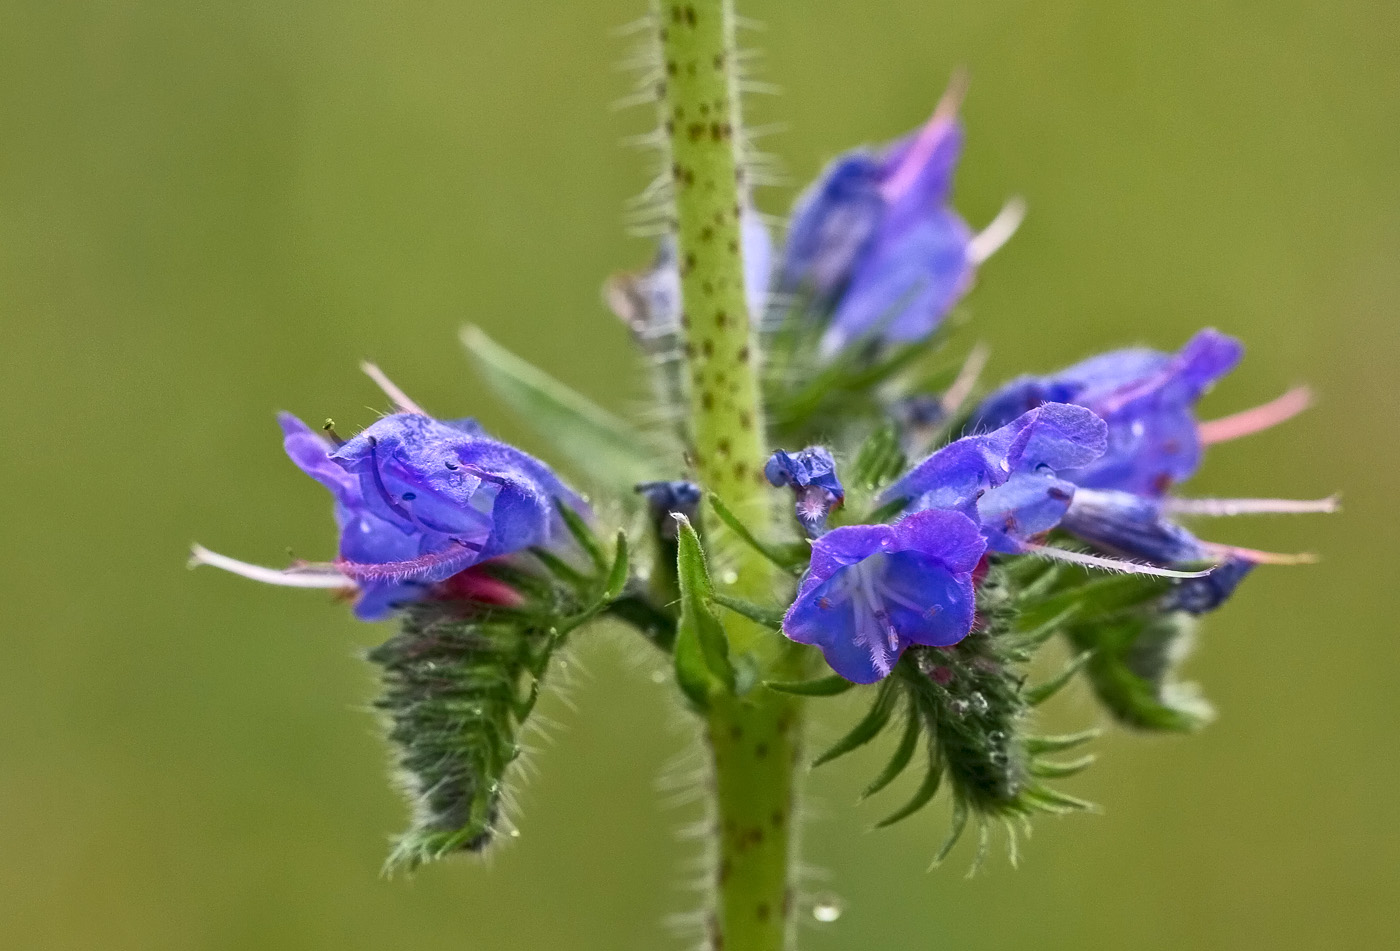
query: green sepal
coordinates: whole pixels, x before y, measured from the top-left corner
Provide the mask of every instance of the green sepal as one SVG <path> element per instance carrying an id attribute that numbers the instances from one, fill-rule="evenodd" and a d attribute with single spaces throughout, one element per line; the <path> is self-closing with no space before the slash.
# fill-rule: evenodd
<path id="1" fill-rule="evenodd" d="M 711 597 L 713 602 L 776 632 L 781 630 L 784 617 L 783 611 L 765 607 L 746 600 L 728 595 L 720 591 L 713 591 Z"/>
<path id="2" fill-rule="evenodd" d="M 876 828 L 885 828 L 897 823 L 915 814 L 933 800 L 940 788 L 943 777 L 943 768 L 936 758 L 931 758 L 930 766 L 921 784 L 909 801 L 897 810 L 876 823 Z"/>
<path id="3" fill-rule="evenodd" d="M 1031 775 L 1040 778 L 1065 778 L 1075 775 L 1091 766 L 1096 760 L 1096 755 L 1088 754 L 1075 760 L 1064 762 L 1058 762 L 1042 760 L 1033 761 L 1029 771 Z"/>
<path id="4" fill-rule="evenodd" d="M 907 718 L 905 730 L 893 755 L 885 767 L 860 795 L 862 800 L 876 794 L 887 786 L 902 773 L 912 759 L 913 755 L 916 750 L 921 731 L 920 721 L 912 710 Z"/>
<path id="5" fill-rule="evenodd" d="M 555 499 L 555 508 L 570 533 L 598 571 L 603 571 L 608 564 L 596 535 L 580 514 L 563 500 Z"/>
<path id="6" fill-rule="evenodd" d="M 790 546 L 779 546 L 763 542 L 733 513 L 717 495 L 711 493 L 708 497 L 711 507 L 720 521 L 745 543 L 778 567 L 789 574 L 800 575 L 810 559 L 810 550 L 806 543 Z"/>
<path id="7" fill-rule="evenodd" d="M 956 800 L 954 806 L 950 826 L 950 831 L 929 866 L 930 870 L 941 865 L 961 838 L 968 822 L 970 811 L 962 800 Z"/>
<path id="8" fill-rule="evenodd" d="M 902 473 L 907 466 L 907 458 L 901 445 L 897 429 L 892 422 L 887 422 L 872 433 L 861 446 L 851 471 L 851 485 L 870 491 L 878 490 Z"/>
<path id="9" fill-rule="evenodd" d="M 629 541 L 624 531 L 619 531 L 616 537 L 614 557 L 604 582 L 602 600 L 605 605 L 617 600 L 623 592 L 629 578 L 630 560 Z"/>
<path id="10" fill-rule="evenodd" d="M 837 674 L 812 680 L 791 682 L 765 681 L 764 685 L 768 688 L 779 692 L 801 696 L 818 697 L 834 696 L 845 693 L 856 685 Z"/>
<path id="11" fill-rule="evenodd" d="M 590 579 L 557 555 L 543 547 L 535 547 L 530 549 L 530 553 L 543 564 L 546 569 L 557 578 L 580 592 L 586 591 L 590 584 Z"/>
<path id="12" fill-rule="evenodd" d="M 568 457 L 579 471 L 605 485 L 631 485 L 653 478 L 655 453 L 649 451 L 645 440 L 625 422 L 572 389 L 494 342 L 480 328 L 468 325 L 461 331 L 461 340 L 494 393 L 551 442 L 551 446 Z"/>
<path id="13" fill-rule="evenodd" d="M 1183 613 L 1161 614 L 1152 609 L 1127 613 L 1091 624 L 1072 624 L 1065 633 L 1077 648 L 1095 652 L 1084 670 L 1100 701 L 1122 724 L 1139 729 L 1178 732 L 1195 732 L 1213 720 L 1214 710 L 1198 693 L 1194 685 L 1175 681 L 1175 669 L 1188 651 L 1193 636 L 1194 618 Z"/>
<path id="14" fill-rule="evenodd" d="M 1089 742 L 1102 736 L 1102 730 L 1098 728 L 1093 728 L 1076 733 L 1048 736 L 1033 736 L 1025 738 L 1025 746 L 1028 754 L 1035 755 L 1063 752 Z"/>
<path id="15" fill-rule="evenodd" d="M 889 677 L 880 683 L 875 700 L 866 716 L 847 734 L 814 760 L 811 768 L 819 767 L 868 743 L 883 730 L 893 714 L 895 694 L 893 682 Z"/>
<path id="16" fill-rule="evenodd" d="M 1029 629 L 1037 627 L 1072 609 L 1080 620 L 1109 616 L 1156 601 L 1169 590 L 1173 582 L 1169 579 L 1150 575 L 1125 574 L 1099 578 L 1065 588 L 1034 605 L 1026 608 L 1018 619 L 1018 628 Z"/>
<path id="17" fill-rule="evenodd" d="M 678 516 L 677 576 L 681 595 L 681 615 L 678 632 L 676 655 L 678 680 L 694 688 L 702 681 L 706 682 L 705 694 L 708 698 L 710 678 L 716 681 L 725 689 L 733 693 L 736 685 L 735 669 L 729 657 L 728 639 L 712 608 L 713 589 L 703 549 L 698 536 L 688 519 Z M 682 662 L 693 667 L 696 660 L 702 665 L 702 669 L 682 669 Z M 686 691 L 694 698 L 692 689 Z"/>

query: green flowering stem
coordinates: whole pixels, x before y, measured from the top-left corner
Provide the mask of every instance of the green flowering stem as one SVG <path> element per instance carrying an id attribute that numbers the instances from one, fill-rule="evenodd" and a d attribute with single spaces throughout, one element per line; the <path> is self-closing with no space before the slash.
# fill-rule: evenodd
<path id="1" fill-rule="evenodd" d="M 661 86 L 661 119 L 669 145 L 690 405 L 690 450 L 699 481 L 742 524 L 766 527 L 770 512 L 762 471 L 765 447 L 756 350 L 745 293 L 741 223 L 745 201 L 734 45 L 734 15 L 731 0 L 664 0 L 655 8 L 665 75 Z M 778 951 L 787 946 L 790 903 L 791 832 L 801 699 L 757 687 L 739 695 L 719 688 L 707 705 L 707 735 L 713 758 L 718 845 L 711 933 L 713 945 L 731 951 Z M 723 623 L 731 657 L 756 666 L 760 679 L 802 680 L 800 663 L 775 631 L 733 613 Z M 763 554 L 716 529 L 724 561 L 735 573 L 727 592 L 751 602 L 770 604 L 791 583 Z"/>

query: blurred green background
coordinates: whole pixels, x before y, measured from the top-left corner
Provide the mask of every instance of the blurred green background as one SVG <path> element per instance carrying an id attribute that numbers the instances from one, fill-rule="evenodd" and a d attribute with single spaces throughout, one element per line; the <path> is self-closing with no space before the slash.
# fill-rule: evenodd
<path id="1" fill-rule="evenodd" d="M 637 16 L 644 2 L 12 0 L 0 6 L 0 500 L 0 947 L 7 949 L 651 949 L 677 947 L 662 919 L 692 906 L 676 832 L 695 812 L 666 806 L 655 781 L 686 741 L 682 718 L 636 660 L 638 643 L 603 634 L 576 657 L 574 685 L 526 795 L 521 837 L 486 866 L 457 861 L 389 882 L 378 871 L 403 809 L 384 781 L 386 754 L 364 705 L 373 681 L 355 651 L 385 637 L 312 593 L 268 589 L 182 564 L 190 539 L 260 562 L 331 552 L 327 498 L 282 457 L 271 414 L 278 407 L 358 428 L 386 405 L 355 365 L 372 356 L 423 404 L 543 448 L 483 392 L 454 341 L 467 319 L 614 409 L 641 407 L 644 391 L 624 333 L 598 302 L 602 277 L 647 258 L 648 245 L 623 235 L 622 202 L 642 186 L 644 161 L 618 141 L 650 127 L 647 110 L 613 111 L 628 43 L 609 32 Z M 768 26 L 746 39 L 768 51 L 761 74 L 786 92 L 749 102 L 753 122 L 789 124 L 766 142 L 800 185 L 840 148 L 894 136 L 924 118 L 956 64 L 973 73 L 957 205 L 980 224 L 1012 193 L 1026 196 L 1032 213 L 1021 235 L 988 266 L 970 303 L 999 375 L 1058 366 L 1094 350 L 1141 340 L 1172 348 L 1207 323 L 1248 338 L 1250 359 L 1207 403 L 1208 416 L 1247 407 L 1306 379 L 1323 394 L 1318 408 L 1281 430 L 1213 450 L 1195 493 L 1309 497 L 1344 490 L 1343 515 L 1217 523 L 1213 537 L 1267 548 L 1321 552 L 1321 566 L 1260 571 L 1210 627 L 1190 671 L 1222 709 L 1221 721 L 1194 739 L 1108 737 L 1099 766 L 1065 788 L 1105 804 L 1104 815 L 1040 822 L 1019 873 L 1000 860 L 969 882 L 965 847 L 941 873 L 923 871 L 945 828 L 941 809 L 878 835 L 864 832 L 879 808 L 852 805 L 875 757 L 814 776 L 804 854 L 846 914 L 804 931 L 806 949 L 1363 948 L 1394 946 L 1400 857 L 1392 804 L 1397 762 L 1396 365 L 1400 352 L 1400 8 L 1391 0 L 1191 0 L 1170 4 L 1006 0 L 752 0 L 741 8 Z M 1048 712 L 1055 726 L 1083 726 L 1095 714 L 1081 691 Z M 831 736 L 853 711 L 834 703 L 814 729 Z M 792 187 L 759 196 L 775 214 L 789 205 Z"/>

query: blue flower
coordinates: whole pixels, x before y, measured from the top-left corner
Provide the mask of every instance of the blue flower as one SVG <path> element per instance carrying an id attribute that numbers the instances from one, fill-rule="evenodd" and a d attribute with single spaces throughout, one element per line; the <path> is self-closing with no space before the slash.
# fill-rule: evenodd
<path id="1" fill-rule="evenodd" d="M 796 516 L 810 536 L 823 530 L 829 512 L 844 501 L 845 491 L 836 473 L 835 459 L 825 447 L 812 446 L 793 454 L 778 449 L 765 464 L 765 477 L 775 487 L 792 486 L 796 496 Z"/>
<path id="2" fill-rule="evenodd" d="M 672 235 L 660 241 L 655 259 L 647 270 L 614 276 L 605 287 L 604 294 L 610 307 L 631 329 L 638 340 L 648 349 L 665 350 L 673 347 L 681 328 L 682 303 L 680 274 L 676 257 L 676 242 Z M 773 249 L 771 237 L 759 214 L 746 208 L 741 218 L 741 236 L 744 264 L 746 297 L 751 319 L 756 323 L 765 312 L 773 267 Z"/>
<path id="3" fill-rule="evenodd" d="M 810 566 L 783 621 L 783 633 L 796 642 L 819 646 L 832 669 L 854 683 L 871 683 L 887 675 L 904 650 L 912 644 L 947 646 L 962 640 L 971 629 L 975 613 L 975 598 L 972 574 L 987 547 L 975 523 L 957 512 L 924 510 L 890 525 L 862 525 L 839 527 L 814 541 Z"/>
<path id="4" fill-rule="evenodd" d="M 340 537 L 338 558 L 330 566 L 299 565 L 285 571 L 259 568 L 196 548 L 196 561 L 213 564 L 258 580 L 294 586 L 357 589 L 356 615 L 365 620 L 380 620 L 402 604 L 430 596 L 435 586 L 480 562 L 551 542 L 560 532 L 556 500 L 586 513 L 586 505 L 543 464 L 512 446 L 491 439 L 471 420 L 448 422 L 408 412 L 384 417 L 347 442 L 337 446 L 288 413 L 280 416 L 286 450 L 293 463 L 332 492 Z"/>
<path id="5" fill-rule="evenodd" d="M 698 485 L 690 481 L 679 480 L 675 481 L 656 481 L 637 484 L 634 489 L 646 500 L 653 526 L 661 538 L 672 541 L 677 539 L 678 523 L 674 515 L 682 515 L 692 522 L 696 519 L 702 498 L 702 491 Z"/>
<path id="6" fill-rule="evenodd" d="M 910 510 L 943 509 L 962 513 L 980 526 L 991 550 L 1008 553 L 1024 552 L 1027 540 L 1056 526 L 1069 508 L 1077 487 L 1061 475 L 1062 470 L 1079 468 L 1090 464 L 1104 452 L 1107 431 L 1104 422 L 1084 407 L 1049 402 L 984 435 L 964 437 L 933 453 L 883 493 L 884 501 L 908 500 Z"/>
<path id="7" fill-rule="evenodd" d="M 979 251 L 967 224 L 949 207 L 952 179 L 962 144 L 962 131 L 956 115 L 960 91 L 950 91 L 923 128 L 880 150 L 858 149 L 836 159 L 800 197 L 793 212 L 777 285 L 787 293 L 810 296 L 818 305 L 832 310 L 821 344 L 821 351 L 828 356 L 860 341 L 913 342 L 929 336 L 972 284 L 976 263 L 992 251 Z"/>
<path id="8" fill-rule="evenodd" d="M 1092 464 L 1063 475 L 1081 487 L 1124 491 L 1150 497 L 1161 497 L 1176 484 L 1190 477 L 1200 465 L 1203 441 L 1193 409 L 1208 388 L 1237 365 L 1244 351 L 1239 341 L 1209 328 L 1196 334 L 1176 355 L 1143 348 L 1115 351 L 1086 360 L 1054 375 L 1021 377 L 996 392 L 977 409 L 968 425 L 979 428 L 999 427 L 1027 410 L 1048 402 L 1073 403 L 1091 409 L 1108 424 L 1108 443 L 1105 453 Z"/>

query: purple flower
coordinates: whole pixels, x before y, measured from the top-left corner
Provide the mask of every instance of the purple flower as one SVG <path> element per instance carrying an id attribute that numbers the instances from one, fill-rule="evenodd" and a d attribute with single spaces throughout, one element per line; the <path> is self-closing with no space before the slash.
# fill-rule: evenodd
<path id="1" fill-rule="evenodd" d="M 1094 463 L 1063 475 L 1081 487 L 1124 491 L 1157 498 L 1197 471 L 1204 443 L 1194 412 L 1195 404 L 1214 382 L 1232 370 L 1244 352 L 1239 341 L 1209 328 L 1198 333 L 1175 355 L 1142 348 L 1116 351 L 1094 357 L 1051 376 L 1018 378 L 989 397 L 975 413 L 969 425 L 982 428 L 999 427 L 1024 412 L 1046 402 L 1073 403 L 1091 409 L 1108 424 L 1108 444 L 1105 453 Z"/>
<path id="2" fill-rule="evenodd" d="M 904 650 L 912 644 L 944 646 L 956 643 L 969 633 L 976 610 L 972 574 L 987 547 L 975 523 L 957 512 L 924 510 L 890 525 L 861 525 L 836 528 L 814 542 L 810 566 L 783 623 L 784 635 L 797 642 L 819 646 L 832 669 L 854 683 L 871 683 L 887 675 Z"/>
<path id="3" fill-rule="evenodd" d="M 812 446 L 793 454 L 780 450 L 776 451 L 766 463 L 764 473 L 770 484 L 776 487 L 791 486 L 796 494 L 796 515 L 810 536 L 823 530 L 829 512 L 844 501 L 845 491 L 836 473 L 836 464 L 830 452 L 825 447 Z"/>
<path id="4" fill-rule="evenodd" d="M 1084 407 L 1049 402 L 1022 415 L 991 433 L 959 439 L 929 456 L 883 493 L 884 501 L 907 499 L 912 510 L 941 509 L 960 512 L 980 525 L 990 550 L 1009 553 L 1024 552 L 1027 540 L 1056 526 L 1069 508 L 1076 486 L 1059 474 L 1062 470 L 1080 468 L 1093 462 L 1104 450 L 1107 430 L 1103 421 Z"/>
<path id="5" fill-rule="evenodd" d="M 1255 566 L 1255 562 L 1241 558 L 1229 558 L 1204 577 L 1184 580 L 1177 583 L 1168 597 L 1166 607 L 1170 610 L 1179 610 L 1196 615 L 1208 613 L 1217 609 L 1226 601 Z"/>
<path id="6" fill-rule="evenodd" d="M 827 356 L 861 341 L 913 342 L 930 335 L 972 284 L 976 263 L 992 251 L 977 248 L 968 226 L 949 206 L 952 179 L 962 144 L 962 131 L 956 116 L 960 90 L 948 93 L 924 128 L 880 150 L 859 149 L 837 158 L 800 197 L 792 215 L 788 239 L 783 254 L 778 285 L 784 292 L 809 295 L 832 312 L 820 345 Z"/>
<path id="7" fill-rule="evenodd" d="M 1086 489 L 1081 488 L 1075 494 L 1062 521 L 1062 527 L 1100 550 L 1133 559 L 1140 559 L 1156 565 L 1170 565 L 1206 561 L 1212 558 L 1212 549 L 1187 530 L 1166 517 L 1160 500 L 1123 491 Z"/>
<path id="8" fill-rule="evenodd" d="M 586 505 L 542 463 L 513 447 L 490 438 L 471 420 L 447 422 L 416 413 L 399 413 L 381 419 L 349 441 L 337 446 L 288 413 L 280 416 L 285 448 L 293 463 L 332 492 L 340 537 L 338 557 L 331 566 L 297 566 L 282 572 L 245 564 L 196 548 L 196 559 L 255 579 L 294 586 L 351 588 L 359 590 L 354 613 L 363 620 L 380 620 L 402 604 L 429 596 L 434 587 L 480 562 L 548 543 L 561 531 L 555 500 L 586 512 Z"/>

